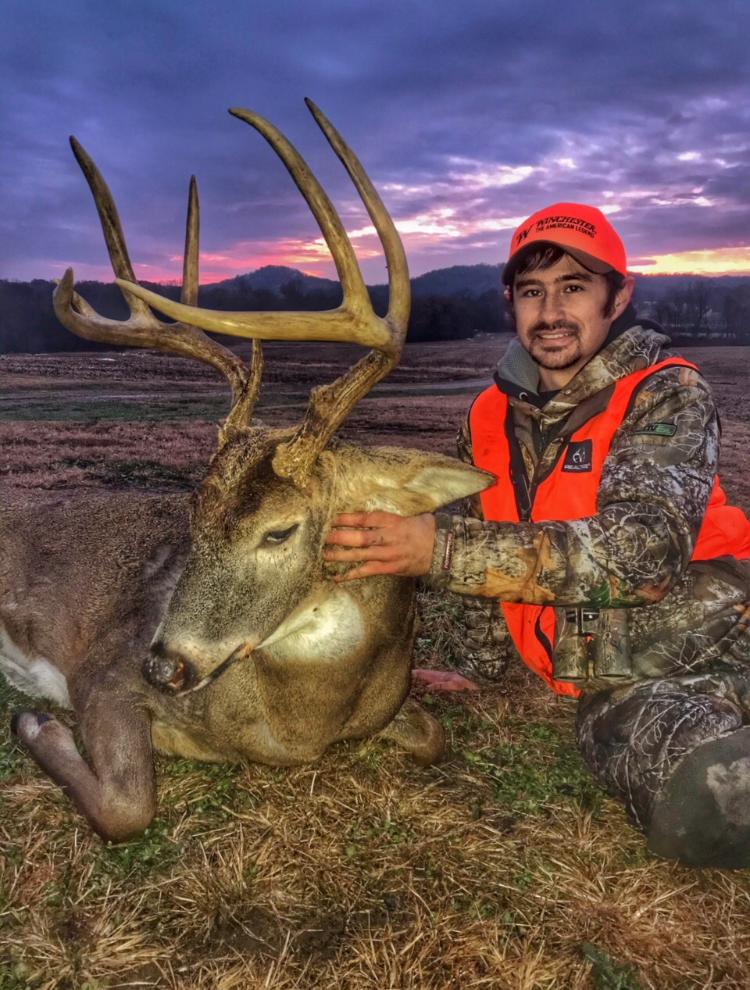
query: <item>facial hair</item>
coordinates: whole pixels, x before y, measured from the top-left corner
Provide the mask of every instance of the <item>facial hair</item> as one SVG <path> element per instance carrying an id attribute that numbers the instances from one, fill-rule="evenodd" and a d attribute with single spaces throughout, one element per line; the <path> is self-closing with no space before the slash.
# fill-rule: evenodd
<path id="1" fill-rule="evenodd" d="M 577 323 L 570 321 L 557 321 L 551 324 L 541 321 L 530 329 L 528 351 L 532 357 L 540 367 L 551 370 L 563 370 L 577 364 L 581 358 L 580 335 L 580 328 Z M 545 345 L 544 339 L 537 336 L 542 332 L 552 332 L 555 331 L 569 331 L 573 336 L 566 338 L 558 338 L 559 344 L 557 348 L 548 349 Z M 572 351 L 567 351 L 570 344 L 574 345 Z"/>

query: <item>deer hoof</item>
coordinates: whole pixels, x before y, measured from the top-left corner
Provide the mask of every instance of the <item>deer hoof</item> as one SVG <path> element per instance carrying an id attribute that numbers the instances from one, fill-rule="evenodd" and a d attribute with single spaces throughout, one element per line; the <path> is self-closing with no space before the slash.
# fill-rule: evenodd
<path id="1" fill-rule="evenodd" d="M 418 764 L 425 766 L 438 762 L 444 757 L 446 746 L 445 733 L 442 725 L 416 702 L 408 698 L 391 723 L 382 730 L 379 735 L 392 741 L 407 751 Z"/>
<path id="2" fill-rule="evenodd" d="M 26 711 L 15 711 L 11 718 L 11 731 L 13 735 L 23 742 L 28 741 L 32 741 L 36 738 L 44 724 L 48 722 L 53 721 L 52 716 L 42 712 Z"/>

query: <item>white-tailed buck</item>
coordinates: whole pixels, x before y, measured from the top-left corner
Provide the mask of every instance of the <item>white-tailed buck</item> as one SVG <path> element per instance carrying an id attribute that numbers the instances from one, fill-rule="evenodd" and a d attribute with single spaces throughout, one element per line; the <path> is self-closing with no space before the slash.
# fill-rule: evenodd
<path id="1" fill-rule="evenodd" d="M 82 758 L 68 728 L 48 714 L 23 710 L 14 719 L 16 735 L 102 837 L 120 841 L 147 827 L 156 809 L 152 749 L 195 759 L 291 765 L 316 760 L 332 742 L 381 733 L 427 764 L 441 756 L 444 744 L 441 725 L 408 699 L 414 619 L 414 581 L 386 576 L 336 585 L 322 564 L 322 546 L 333 516 L 351 507 L 419 514 L 486 487 L 489 476 L 450 458 L 393 448 L 362 449 L 334 441 L 331 436 L 360 398 L 398 363 L 407 327 L 410 291 L 406 261 L 396 229 L 359 162 L 321 112 L 310 103 L 312 114 L 353 180 L 383 243 L 389 274 L 390 302 L 386 318 L 375 315 L 348 237 L 329 199 L 297 152 L 271 124 L 247 110 L 231 111 L 262 134 L 277 152 L 311 208 L 333 255 L 343 289 L 342 306 L 324 313 L 214 313 L 194 308 L 198 294 L 198 210 L 195 183 L 190 183 L 182 303 L 171 303 L 137 286 L 114 203 L 98 169 L 74 139 L 72 148 L 92 191 L 115 273 L 132 315 L 123 323 L 99 316 L 75 291 L 69 269 L 55 291 L 55 311 L 66 328 L 87 339 L 165 350 L 210 364 L 228 379 L 233 399 L 206 477 L 194 497 L 122 493 L 1 508 L 0 518 L 0 666 L 12 684 L 75 710 L 87 759 Z M 248 425 L 260 384 L 262 339 L 351 341 L 372 349 L 335 383 L 313 390 L 304 419 L 295 430 Z M 208 338 L 198 327 L 254 340 L 249 368 L 233 351 Z M 154 316 L 149 304 L 179 322 L 163 323 Z"/>

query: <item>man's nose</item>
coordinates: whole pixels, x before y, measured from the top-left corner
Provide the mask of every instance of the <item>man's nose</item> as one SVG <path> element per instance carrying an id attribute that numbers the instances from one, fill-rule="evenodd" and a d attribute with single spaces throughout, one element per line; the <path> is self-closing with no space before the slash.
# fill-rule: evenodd
<path id="1" fill-rule="evenodd" d="M 561 294 L 556 292 L 548 292 L 543 295 L 541 303 L 541 317 L 545 322 L 552 323 L 564 316 L 563 298 Z"/>

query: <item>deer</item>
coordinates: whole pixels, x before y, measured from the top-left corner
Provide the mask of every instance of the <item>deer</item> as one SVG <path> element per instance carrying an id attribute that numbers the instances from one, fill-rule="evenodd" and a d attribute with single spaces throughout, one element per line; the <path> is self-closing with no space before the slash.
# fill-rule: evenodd
<path id="1" fill-rule="evenodd" d="M 74 712 L 85 758 L 65 720 L 43 710 L 24 709 L 13 714 L 13 732 L 41 769 L 67 794 L 75 808 L 105 841 L 124 842 L 145 830 L 157 812 L 154 752 L 202 761 L 294 766 L 314 762 L 334 743 L 377 736 L 393 741 L 424 766 L 440 759 L 446 746 L 442 725 L 409 696 L 415 621 L 415 580 L 380 576 L 338 583 L 321 555 L 331 520 L 348 505 L 409 514 L 428 512 L 492 484 L 492 476 L 452 458 L 423 451 L 347 444 L 333 436 L 351 410 L 399 361 L 411 308 L 407 261 L 396 227 L 361 164 L 322 112 L 307 100 L 312 115 L 351 178 L 383 245 L 389 280 L 388 314 L 375 314 L 350 241 L 332 203 L 298 152 L 271 123 L 248 109 L 229 110 L 268 140 L 309 206 L 331 251 L 344 294 L 340 307 L 324 312 L 213 312 L 197 308 L 199 280 L 199 207 L 195 177 L 190 180 L 180 302 L 166 300 L 137 284 L 114 200 L 98 168 L 74 137 L 70 145 L 93 195 L 116 280 L 130 310 L 122 322 L 101 316 L 76 292 L 72 268 L 67 270 L 54 291 L 54 309 L 62 325 L 80 337 L 113 345 L 153 348 L 209 364 L 228 381 L 232 399 L 204 479 L 194 493 L 130 492 L 4 505 L 0 509 L 0 669 L 15 687 Z M 251 422 L 260 389 L 263 341 L 347 341 L 369 350 L 337 380 L 314 389 L 298 426 L 277 428 Z M 207 334 L 215 332 L 253 340 L 249 362 Z"/>

